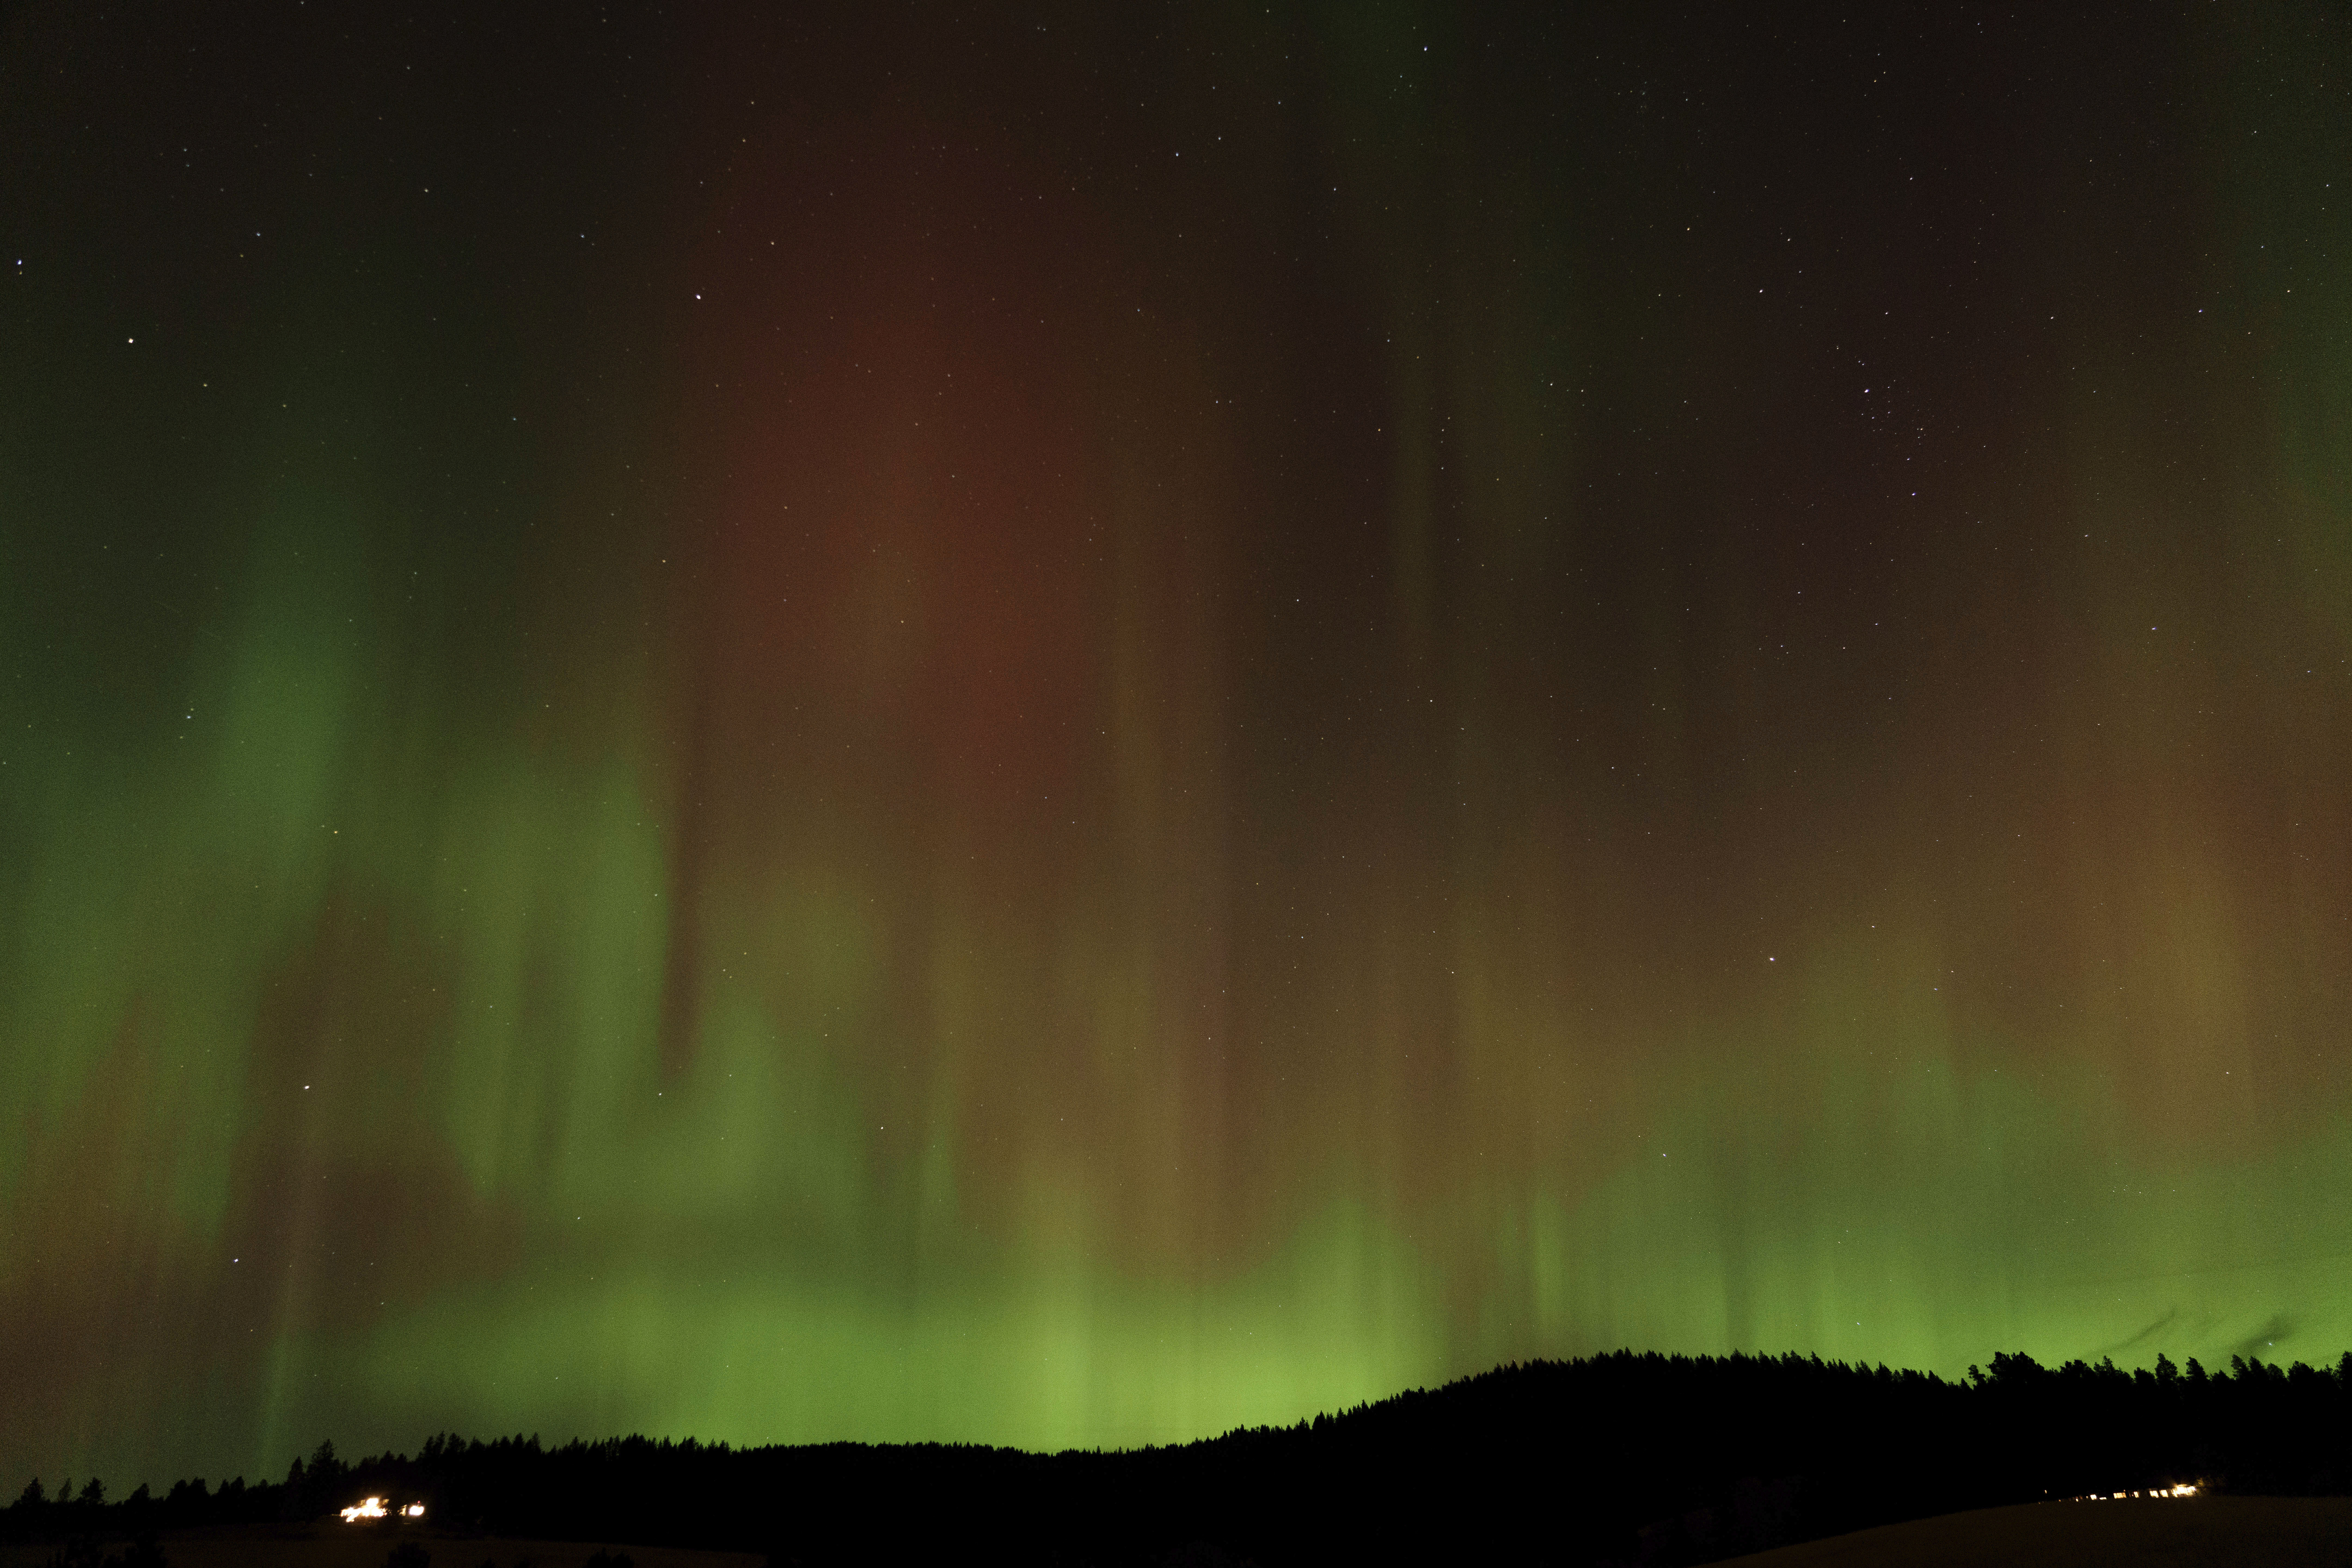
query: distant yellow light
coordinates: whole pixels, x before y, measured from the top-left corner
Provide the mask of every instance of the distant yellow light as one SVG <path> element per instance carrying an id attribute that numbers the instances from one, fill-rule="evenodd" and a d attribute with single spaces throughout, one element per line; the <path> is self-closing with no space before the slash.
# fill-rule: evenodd
<path id="1" fill-rule="evenodd" d="M 414 1519 L 424 1517 L 425 1511 L 425 1505 L 419 1501 L 407 1506 L 401 1511 L 404 1516 Z"/>
<path id="2" fill-rule="evenodd" d="M 340 1511 L 344 1522 L 351 1523 L 364 1520 L 381 1519 L 387 1516 L 385 1500 L 380 1496 L 369 1496 L 358 1504 Z"/>

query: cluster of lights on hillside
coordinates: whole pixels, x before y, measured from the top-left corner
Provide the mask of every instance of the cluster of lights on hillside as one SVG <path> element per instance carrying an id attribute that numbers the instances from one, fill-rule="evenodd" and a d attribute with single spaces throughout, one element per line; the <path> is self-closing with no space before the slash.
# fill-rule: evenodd
<path id="1" fill-rule="evenodd" d="M 371 1495 L 359 1503 L 341 1510 L 341 1517 L 347 1524 L 383 1519 L 392 1516 L 384 1497 Z M 398 1510 L 398 1516 L 411 1520 L 421 1519 L 426 1511 L 422 1501 L 408 1504 Z"/>
<path id="2" fill-rule="evenodd" d="M 2190 1483 L 2180 1483 L 2168 1488 L 2115 1491 L 2111 1493 L 2096 1492 L 2075 1498 L 2069 1500 L 2155 1500 L 2190 1498 L 2199 1495 L 2199 1487 Z"/>

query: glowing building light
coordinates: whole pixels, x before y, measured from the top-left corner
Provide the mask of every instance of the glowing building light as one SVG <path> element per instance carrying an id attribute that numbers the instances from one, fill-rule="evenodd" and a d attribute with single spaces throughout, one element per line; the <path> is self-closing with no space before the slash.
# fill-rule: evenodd
<path id="1" fill-rule="evenodd" d="M 404 1508 L 401 1511 L 404 1516 L 413 1519 L 421 1519 L 425 1511 L 425 1504 L 418 1502 L 415 1502 Z"/>
<path id="2" fill-rule="evenodd" d="M 369 1496 L 358 1504 L 340 1511 L 344 1522 L 352 1523 L 363 1520 L 382 1519 L 387 1516 L 385 1500 L 379 1496 Z"/>

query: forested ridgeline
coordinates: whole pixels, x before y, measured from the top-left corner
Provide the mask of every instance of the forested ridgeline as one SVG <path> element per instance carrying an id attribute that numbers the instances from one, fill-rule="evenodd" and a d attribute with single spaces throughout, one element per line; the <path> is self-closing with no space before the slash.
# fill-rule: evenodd
<path id="1" fill-rule="evenodd" d="M 425 1502 L 429 1522 L 505 1536 L 744 1549 L 775 1552 L 778 1561 L 933 1561 L 977 1550 L 1102 1564 L 1226 1558 L 1268 1565 L 1351 1557 L 1378 1562 L 1533 1547 L 1559 1563 L 1696 1563 L 1765 1546 L 1955 1510 L 2189 1482 L 2241 1493 L 2352 1493 L 2352 1354 L 2332 1370 L 2234 1360 L 2228 1373 L 2158 1361 L 2154 1372 L 2001 1355 L 1964 1381 L 1796 1357 L 1620 1354 L 1516 1365 L 1286 1427 L 1244 1429 L 1176 1448 L 1044 1455 L 981 1447 L 834 1445 L 752 1448 L 630 1437 L 546 1447 L 536 1437 L 429 1439 L 419 1452 L 345 1462 L 326 1443 L 279 1482 L 191 1480 L 109 1502 L 100 1484 L 29 1486 L 0 1520 L 12 1539 L 126 1538 L 143 1531 L 320 1519 L 371 1492 Z"/>

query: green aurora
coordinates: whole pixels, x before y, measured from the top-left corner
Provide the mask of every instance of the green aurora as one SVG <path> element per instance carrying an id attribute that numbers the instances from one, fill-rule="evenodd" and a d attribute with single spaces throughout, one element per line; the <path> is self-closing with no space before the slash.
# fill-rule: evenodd
<path id="1" fill-rule="evenodd" d="M 268 5 L 122 17 L 35 0 L 0 20 L 0 1478 L 272 1473 L 313 1444 L 409 1448 L 433 1430 L 1127 1446 L 1291 1419 L 1517 1359 L 1613 1349 L 1800 1351 L 1956 1372 L 1992 1355 L 2335 1359 L 2352 1329 L 2352 41 L 2328 7 L 2218 8 L 2111 26 L 1948 8 L 1836 23 L 1424 5 L 836 10 L 504 23 Z"/>

